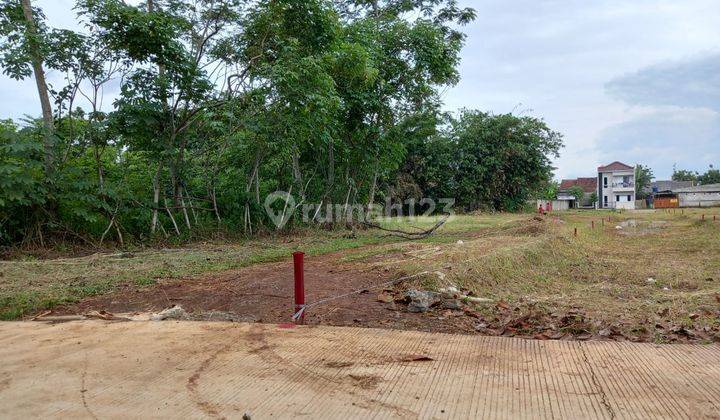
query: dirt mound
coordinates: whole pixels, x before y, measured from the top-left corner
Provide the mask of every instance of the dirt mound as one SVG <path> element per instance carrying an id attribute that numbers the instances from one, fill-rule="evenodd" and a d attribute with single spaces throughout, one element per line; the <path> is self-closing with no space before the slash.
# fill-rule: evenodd
<path id="1" fill-rule="evenodd" d="M 535 216 L 528 219 L 515 222 L 511 224 L 504 229 L 504 233 L 525 236 L 540 236 L 549 232 L 550 226 L 545 218 L 539 216 Z"/>

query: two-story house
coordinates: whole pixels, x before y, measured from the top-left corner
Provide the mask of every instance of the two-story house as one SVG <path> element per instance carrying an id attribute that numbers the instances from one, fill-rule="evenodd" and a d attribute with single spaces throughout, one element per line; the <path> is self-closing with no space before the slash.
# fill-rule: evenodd
<path id="1" fill-rule="evenodd" d="M 611 209 L 635 209 L 635 167 L 617 161 L 608 165 L 599 167 L 598 172 L 597 194 L 598 196 L 598 208 Z"/>

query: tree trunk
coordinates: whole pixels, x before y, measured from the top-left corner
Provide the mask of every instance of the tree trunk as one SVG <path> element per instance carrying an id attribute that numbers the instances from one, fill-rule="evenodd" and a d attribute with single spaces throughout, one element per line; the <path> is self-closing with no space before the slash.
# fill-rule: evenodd
<path id="1" fill-rule="evenodd" d="M 37 28 L 34 19 L 30 0 L 21 0 L 22 7 L 26 22 L 29 38 L 28 44 L 30 48 L 30 53 L 33 70 L 41 104 L 44 130 L 43 144 L 44 152 L 44 167 L 46 176 L 48 176 L 53 172 L 54 164 L 54 124 L 52 112 L 43 64 L 43 58 L 40 52 L 40 47 L 37 42 Z"/>
<path id="2" fill-rule="evenodd" d="M 328 173 L 327 188 L 327 192 L 332 198 L 332 194 L 335 181 L 335 172 L 334 149 L 334 144 L 331 138 L 329 142 L 328 155 Z"/>
<path id="3" fill-rule="evenodd" d="M 183 197 L 183 188 L 181 187 L 180 186 L 178 190 L 182 212 L 187 227 L 190 232 L 192 229 L 185 201 Z"/>
<path id="4" fill-rule="evenodd" d="M 299 159 L 299 154 L 297 151 L 292 153 L 292 162 L 293 176 L 295 185 L 298 189 L 300 196 L 301 200 L 305 201 L 305 194 L 302 176 Z"/>
<path id="5" fill-rule="evenodd" d="M 161 160 L 158 165 L 157 171 L 153 179 L 153 187 L 154 191 L 153 204 L 153 210 L 151 228 L 151 234 L 155 233 L 158 222 L 158 215 L 160 192 L 160 179 L 163 165 L 163 161 Z"/>
<path id="6" fill-rule="evenodd" d="M 375 197 L 377 184 L 378 176 L 378 170 L 376 169 L 373 174 L 373 178 L 370 190 L 368 202 L 368 210 L 374 203 Z"/>
<path id="7" fill-rule="evenodd" d="M 169 217 L 178 236 L 181 234 L 179 228 L 173 215 L 168 205 L 167 199 L 165 197 L 164 202 L 166 211 Z"/>

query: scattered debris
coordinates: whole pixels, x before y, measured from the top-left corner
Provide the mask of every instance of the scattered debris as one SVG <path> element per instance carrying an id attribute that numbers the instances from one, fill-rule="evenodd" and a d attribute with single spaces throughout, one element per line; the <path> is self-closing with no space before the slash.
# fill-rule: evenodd
<path id="1" fill-rule="evenodd" d="M 442 305 L 444 309 L 458 310 L 462 309 L 462 303 L 460 300 L 456 299 L 448 299 L 450 300 L 445 300 Z"/>
<path id="2" fill-rule="evenodd" d="M 458 240 L 456 244 L 459 245 L 463 245 L 464 243 L 464 241 L 462 240 Z"/>
<path id="3" fill-rule="evenodd" d="M 494 303 L 493 299 L 470 296 L 464 295 L 466 296 L 462 296 L 463 301 L 479 304 L 488 303 Z"/>
<path id="4" fill-rule="evenodd" d="M 385 228 L 376 223 L 366 222 L 361 222 L 366 226 L 390 233 L 385 236 L 394 236 L 409 240 L 417 240 L 424 239 L 430 236 L 446 222 L 450 218 L 450 214 L 446 214 L 443 218 L 438 221 L 434 226 L 429 229 L 423 231 L 415 232 L 406 231 L 398 229 L 391 229 Z"/>
<path id="5" fill-rule="evenodd" d="M 655 284 L 656 282 L 657 281 L 653 278 L 651 277 L 646 280 L 647 285 L 648 284 Z"/>
<path id="6" fill-rule="evenodd" d="M 450 286 L 445 288 L 440 288 L 438 291 L 445 297 L 449 299 L 457 298 L 460 294 L 460 290 L 458 289 L 454 286 Z"/>
<path id="7" fill-rule="evenodd" d="M 179 305 L 175 305 L 151 316 L 149 320 L 155 321 L 159 321 L 171 319 L 180 320 L 185 320 L 190 318 L 187 312 Z"/>
<path id="8" fill-rule="evenodd" d="M 494 303 L 493 299 L 470 296 L 471 292 L 466 293 L 462 292 L 454 286 L 448 286 L 450 287 L 440 288 L 439 291 L 443 296 L 444 298 L 452 300 L 453 299 L 459 299 L 466 303 L 474 303 L 479 304 L 490 303 Z"/>
<path id="9" fill-rule="evenodd" d="M 129 320 L 128 318 L 120 317 L 117 316 L 113 314 L 103 310 L 99 311 L 91 311 L 84 314 L 85 317 L 90 318 L 95 318 L 105 320 Z"/>
<path id="10" fill-rule="evenodd" d="M 30 319 L 33 321 L 38 320 L 38 319 L 43 317 L 52 313 L 52 311 L 51 310 L 47 310 L 37 315 Z"/>
<path id="11" fill-rule="evenodd" d="M 35 319 L 38 321 L 61 322 L 77 321 L 81 320 L 85 320 L 88 318 L 83 315 L 58 315 L 54 316 L 45 316 Z"/>
<path id="12" fill-rule="evenodd" d="M 425 312 L 429 311 L 431 307 L 440 302 L 440 297 L 438 293 L 427 291 L 419 291 L 415 289 L 407 290 L 404 295 L 407 300 L 409 298 L 408 311 L 413 312 Z"/>

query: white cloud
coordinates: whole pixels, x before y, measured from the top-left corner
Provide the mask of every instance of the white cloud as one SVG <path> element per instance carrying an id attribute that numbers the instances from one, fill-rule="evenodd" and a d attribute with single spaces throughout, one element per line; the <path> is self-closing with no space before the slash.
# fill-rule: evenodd
<path id="1" fill-rule="evenodd" d="M 634 73 L 617 78 L 606 85 L 607 89 L 610 94 L 631 104 L 656 106 L 667 105 L 685 107 L 708 108 L 720 111 L 720 53 L 715 53 L 695 57 L 680 61 L 666 62 L 648 67 Z"/>

